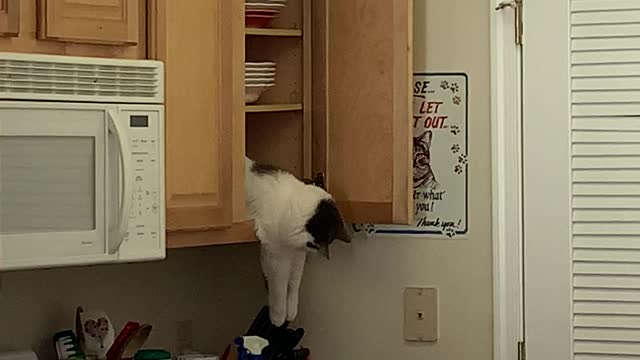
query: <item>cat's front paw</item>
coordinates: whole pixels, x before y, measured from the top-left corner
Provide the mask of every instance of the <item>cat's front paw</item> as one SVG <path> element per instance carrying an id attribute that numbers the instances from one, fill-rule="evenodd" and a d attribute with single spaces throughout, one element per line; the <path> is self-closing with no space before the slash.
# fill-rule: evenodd
<path id="1" fill-rule="evenodd" d="M 297 306 L 289 306 L 287 313 L 287 318 L 285 319 L 289 322 L 293 322 L 296 319 L 297 315 Z"/>
<path id="2" fill-rule="evenodd" d="M 286 317 L 286 313 L 283 311 L 279 311 L 271 309 L 270 312 L 270 317 L 271 321 L 274 326 L 279 327 L 283 325 L 285 321 Z"/>

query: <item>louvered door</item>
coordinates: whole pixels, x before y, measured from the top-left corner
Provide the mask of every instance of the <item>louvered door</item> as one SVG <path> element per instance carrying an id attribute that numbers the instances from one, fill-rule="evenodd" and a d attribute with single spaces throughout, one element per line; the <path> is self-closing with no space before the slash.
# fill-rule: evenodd
<path id="1" fill-rule="evenodd" d="M 525 303 L 528 359 L 627 360 L 640 359 L 640 0 L 539 0 L 525 2 L 524 83 L 524 104 Z"/>

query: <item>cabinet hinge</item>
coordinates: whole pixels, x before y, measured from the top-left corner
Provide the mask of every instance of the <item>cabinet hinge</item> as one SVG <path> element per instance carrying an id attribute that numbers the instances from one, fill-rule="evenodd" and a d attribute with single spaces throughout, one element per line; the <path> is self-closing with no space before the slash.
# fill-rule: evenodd
<path id="1" fill-rule="evenodd" d="M 518 343 L 518 360 L 526 360 L 526 353 L 525 342 L 523 341 L 519 342 Z"/>
<path id="2" fill-rule="evenodd" d="M 311 184 L 319 187 L 325 190 L 326 190 L 325 183 L 325 177 L 324 173 L 320 172 L 316 174 L 315 178 L 312 179 L 308 178 L 303 178 L 302 181 L 306 184 Z"/>
<path id="3" fill-rule="evenodd" d="M 513 0 L 509 1 L 507 0 L 501 2 L 497 5 L 496 10 L 502 10 L 506 8 L 512 8 L 515 12 L 514 30 L 515 34 L 515 39 L 516 45 L 522 45 L 523 41 L 523 18 L 522 14 L 523 8 L 523 0 Z"/>

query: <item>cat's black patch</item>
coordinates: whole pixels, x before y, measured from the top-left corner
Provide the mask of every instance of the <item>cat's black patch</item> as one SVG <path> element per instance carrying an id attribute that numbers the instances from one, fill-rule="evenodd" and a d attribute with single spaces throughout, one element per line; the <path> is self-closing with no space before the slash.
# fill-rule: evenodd
<path id="1" fill-rule="evenodd" d="M 328 199 L 324 199 L 318 203 L 315 214 L 310 218 L 306 224 L 306 229 L 312 236 L 316 244 L 320 245 L 331 244 L 336 239 L 336 235 L 339 229 L 338 227 L 343 225 L 341 216 L 334 202 Z"/>
<path id="2" fill-rule="evenodd" d="M 252 172 L 258 175 L 272 175 L 276 173 L 284 171 L 280 168 L 273 165 L 254 162 L 254 163 L 251 169 Z"/>

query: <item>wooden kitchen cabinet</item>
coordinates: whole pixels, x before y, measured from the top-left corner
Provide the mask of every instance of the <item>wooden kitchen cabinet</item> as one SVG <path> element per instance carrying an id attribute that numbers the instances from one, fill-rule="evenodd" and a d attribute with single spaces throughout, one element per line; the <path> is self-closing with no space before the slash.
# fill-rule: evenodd
<path id="1" fill-rule="evenodd" d="M 147 0 L 0 0 L 0 51 L 36 53 L 81 56 L 142 59 L 147 58 Z"/>
<path id="2" fill-rule="evenodd" d="M 20 18 L 20 0 L 2 0 L 0 3 L 0 37 L 16 36 L 19 32 Z"/>
<path id="3" fill-rule="evenodd" d="M 232 149 L 233 126 L 242 116 L 242 79 L 243 61 L 234 58 L 234 48 L 241 49 L 241 44 L 233 42 L 233 9 L 241 2 L 200 0 L 190 0 L 187 7 L 181 2 L 160 0 L 151 2 L 150 11 L 156 21 L 150 24 L 156 37 L 152 41 L 152 56 L 165 62 L 166 130 L 166 207 L 167 230 L 203 230 L 230 227 L 233 221 L 232 195 L 234 180 L 232 173 L 233 154 Z"/>
<path id="4" fill-rule="evenodd" d="M 277 29 L 244 29 L 244 1 L 191 0 L 187 6 L 166 0 L 149 0 L 149 56 L 166 62 L 166 183 L 168 248 L 255 241 L 252 224 L 247 219 L 244 203 L 244 155 L 282 167 L 303 178 L 323 172 L 328 187 L 349 222 L 409 224 L 412 219 L 412 140 L 411 136 L 412 16 L 411 0 L 374 1 L 366 0 L 288 0 L 286 9 L 272 25 Z M 276 86 L 263 95 L 258 104 L 244 105 L 244 58 L 248 61 L 277 61 Z"/>
<path id="5" fill-rule="evenodd" d="M 137 44 L 139 36 L 138 34 L 140 17 L 138 2 L 127 0 L 38 0 L 39 22 L 38 22 L 40 38 L 61 41 L 104 44 L 124 44 L 133 45 Z"/>

